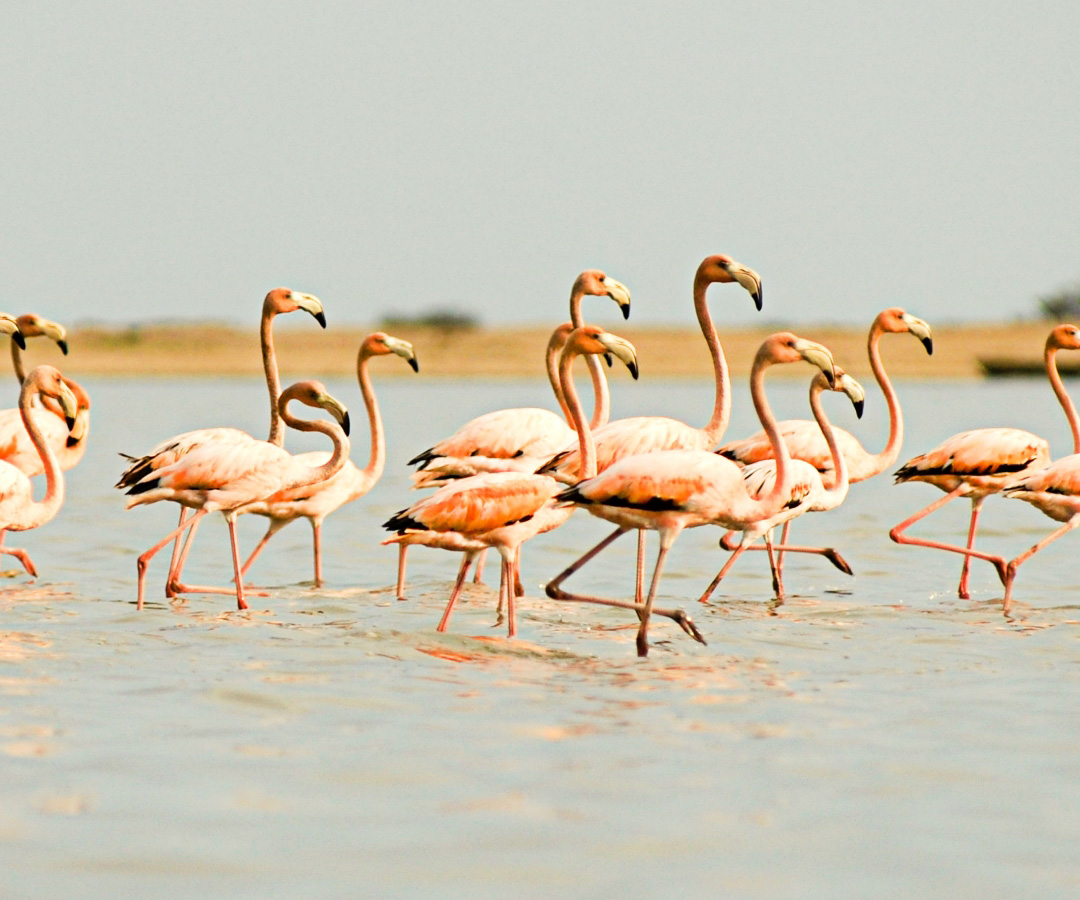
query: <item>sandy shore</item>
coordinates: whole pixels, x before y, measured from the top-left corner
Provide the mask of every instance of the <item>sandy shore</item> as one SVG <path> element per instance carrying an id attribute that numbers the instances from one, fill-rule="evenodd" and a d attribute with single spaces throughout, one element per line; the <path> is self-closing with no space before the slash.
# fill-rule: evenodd
<path id="1" fill-rule="evenodd" d="M 58 352 L 34 340 L 29 353 L 32 362 L 54 362 L 75 374 L 121 376 L 152 375 L 258 376 L 262 371 L 257 332 L 222 325 L 148 325 L 114 329 L 83 327 L 69 333 L 70 356 L 61 362 Z M 542 354 L 549 332 L 541 327 L 447 331 L 418 327 L 395 329 L 395 335 L 414 342 L 424 377 L 542 377 Z M 1015 356 L 1038 361 L 1050 324 L 1032 323 L 934 327 L 935 355 L 928 357 L 917 340 L 903 335 L 884 339 L 882 352 L 890 373 L 900 377 L 980 377 L 977 356 Z M 327 330 L 278 327 L 274 338 L 283 375 L 320 377 L 339 376 L 354 372 L 356 350 L 367 329 L 340 326 Z M 697 328 L 637 328 L 620 326 L 612 329 L 635 343 L 638 349 L 643 377 L 710 377 L 711 367 L 704 343 Z M 839 364 L 857 376 L 867 374 L 866 329 L 804 326 L 798 333 L 828 345 Z M 721 336 L 735 377 L 747 374 L 757 346 L 772 328 L 725 329 Z M 408 374 L 405 367 L 383 366 L 379 377 Z"/>

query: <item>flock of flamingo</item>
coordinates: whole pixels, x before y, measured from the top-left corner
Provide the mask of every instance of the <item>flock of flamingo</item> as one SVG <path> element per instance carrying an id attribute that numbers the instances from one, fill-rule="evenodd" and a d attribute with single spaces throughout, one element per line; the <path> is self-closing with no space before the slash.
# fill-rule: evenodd
<path id="1" fill-rule="evenodd" d="M 550 598 L 632 609 L 638 618 L 637 653 L 646 656 L 651 615 L 669 617 L 698 642 L 706 641 L 685 610 L 654 605 L 669 549 L 684 528 L 715 524 L 726 530 L 720 544 L 732 553 L 699 600 L 705 602 L 744 550 L 767 550 L 776 602 L 784 602 L 783 555 L 796 552 L 822 555 L 848 574 L 850 566 L 835 549 L 788 544 L 790 522 L 804 513 L 835 509 L 844 501 L 850 485 L 882 473 L 896 462 L 904 439 L 900 402 L 879 354 L 882 335 L 912 333 L 932 353 L 931 326 L 898 307 L 883 310 L 869 327 L 869 365 L 887 403 L 891 428 L 883 450 L 871 454 L 850 432 L 831 426 L 821 402 L 824 391 L 843 392 L 861 416 L 865 390 L 835 363 L 828 348 L 788 332 L 772 333 L 757 350 L 750 377 L 751 396 L 763 431 L 742 440 L 721 443 L 732 412 L 728 366 L 705 297 L 710 284 L 739 284 L 762 306 L 761 279 L 756 272 L 719 253 L 702 261 L 693 280 L 693 305 L 714 367 L 715 399 L 709 423 L 699 428 L 661 415 L 610 420 L 610 394 L 599 357 L 620 360 L 637 379 L 637 354 L 631 343 L 583 320 L 582 305 L 585 296 L 609 297 L 629 316 L 630 294 L 624 285 L 600 271 L 586 270 L 575 280 L 570 297 L 570 320 L 554 330 L 545 352 L 546 370 L 562 415 L 540 408 L 503 409 L 477 417 L 412 459 L 414 488 L 435 490 L 383 523 L 399 553 L 397 595 L 404 600 L 407 547 L 416 544 L 459 552 L 463 559 L 437 630 L 444 631 L 474 561 L 478 581 L 485 551 L 495 549 L 501 558 L 498 612 L 515 636 L 521 546 L 530 538 L 558 527 L 579 507 L 615 528 L 545 586 Z M 131 456 L 116 486 L 126 491 L 128 508 L 167 499 L 180 505 L 178 526 L 138 557 L 137 606 L 143 608 L 149 561 L 172 543 L 165 595 L 202 592 L 235 594 L 239 609 L 247 608 L 245 575 L 273 534 L 297 518 L 307 518 L 313 527 L 315 585 L 322 584 L 321 528 L 327 514 L 370 491 L 385 469 L 385 434 L 368 367 L 374 356 L 397 355 L 419 371 L 412 344 L 378 331 L 363 339 L 357 357 L 357 375 L 370 427 L 370 456 L 363 470 L 350 461 L 349 412 L 319 381 L 302 381 L 281 390 L 271 328 L 277 315 L 303 310 L 327 327 L 321 302 L 311 295 L 279 287 L 264 298 L 260 334 L 270 410 L 270 431 L 265 441 L 230 427 L 203 428 L 167 438 L 142 456 Z M 1072 429 L 1075 453 L 1052 462 L 1047 441 L 1021 429 L 1000 427 L 963 431 L 899 467 L 895 481 L 924 481 L 946 494 L 889 531 L 893 541 L 946 550 L 964 556 L 958 594 L 967 599 L 970 559 L 991 562 L 1005 587 L 1004 608 L 1008 613 L 1018 566 L 1080 522 L 1080 421 L 1056 367 L 1059 349 L 1080 349 L 1080 328 L 1060 324 L 1047 337 L 1044 356 L 1047 375 Z M 0 331 L 11 336 L 12 360 L 21 387 L 18 409 L 0 410 L 0 551 L 16 557 L 31 576 L 37 572 L 26 550 L 3 545 L 5 532 L 35 529 L 54 517 L 64 501 L 64 472 L 81 460 L 88 436 L 90 400 L 85 389 L 47 364 L 25 373 L 22 355 L 27 337 L 49 337 L 67 354 L 65 329 L 37 315 L 0 316 Z M 974 549 L 982 501 L 994 493 L 1026 501 L 1063 525 L 1011 561 Z M 625 532 L 638 532 L 636 589 L 633 600 L 569 593 L 564 582 Z M 230 587 L 188 585 L 181 578 L 200 520 L 215 510 L 225 515 L 230 536 L 234 581 Z M 810 363 L 810 420 L 776 421 L 765 395 L 765 375 L 771 365 Z M 965 545 L 908 537 L 908 527 L 957 497 L 971 498 L 972 511 Z M 252 512 L 270 519 L 265 536 L 242 564 L 237 535 L 237 516 Z M 284 449 L 285 427 L 325 434 L 333 449 L 292 455 Z M 587 359 L 595 407 L 588 420 L 573 381 L 573 363 L 580 355 Z M 658 532 L 660 545 L 647 590 L 645 586 L 645 531 Z M 329 413 L 330 419 L 299 419 L 289 408 L 293 401 Z M 31 477 L 45 474 L 44 499 L 34 502 Z"/>

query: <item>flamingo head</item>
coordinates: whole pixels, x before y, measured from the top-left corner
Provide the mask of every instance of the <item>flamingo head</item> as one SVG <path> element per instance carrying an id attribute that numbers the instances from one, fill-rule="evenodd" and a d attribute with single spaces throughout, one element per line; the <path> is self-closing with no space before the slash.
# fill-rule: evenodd
<path id="1" fill-rule="evenodd" d="M 24 385 L 24 390 L 34 390 L 43 396 L 51 398 L 57 401 L 64 415 L 69 431 L 75 427 L 78 410 L 78 402 L 72 390 L 65 382 L 58 369 L 48 365 L 42 365 L 34 368 L 27 376 Z"/>
<path id="2" fill-rule="evenodd" d="M 917 337 L 923 344 L 928 355 L 932 355 L 933 351 L 932 335 L 930 326 L 927 322 L 912 315 L 899 307 L 892 307 L 882 311 L 875 320 L 872 330 L 891 333 L 910 333 Z"/>
<path id="3" fill-rule="evenodd" d="M 629 341 L 605 331 L 597 326 L 587 325 L 574 330 L 567 340 L 563 353 L 604 355 L 610 354 L 624 362 L 635 380 L 639 377 L 639 373 L 636 350 Z"/>
<path id="4" fill-rule="evenodd" d="M 583 271 L 576 280 L 574 286 L 574 293 L 587 294 L 597 296 L 607 296 L 614 300 L 621 309 L 624 319 L 628 319 L 630 312 L 630 292 L 624 284 L 607 275 L 602 271 L 593 269 Z"/>
<path id="5" fill-rule="evenodd" d="M 1046 349 L 1080 349 L 1080 329 L 1071 324 L 1062 324 L 1055 327 L 1050 333 L 1046 342 Z"/>
<path id="6" fill-rule="evenodd" d="M 66 329 L 58 323 L 46 319 L 36 314 L 22 314 L 17 320 L 19 330 L 24 337 L 35 337 L 42 336 L 47 337 L 55 342 L 63 354 L 67 355 L 68 349 Z"/>
<path id="7" fill-rule="evenodd" d="M 368 335 L 361 344 L 360 353 L 360 359 L 372 356 L 396 354 L 406 360 L 415 373 L 419 371 L 418 361 L 413 346 L 410 342 L 391 336 L 383 332 L 375 332 Z"/>
<path id="8" fill-rule="evenodd" d="M 0 313 L 0 332 L 11 336 L 13 340 L 21 349 L 25 349 L 25 338 L 20 330 L 18 322 L 13 316 L 4 313 Z"/>
<path id="9" fill-rule="evenodd" d="M 839 366 L 834 366 L 833 370 L 834 382 L 830 385 L 828 376 L 824 370 L 816 374 L 812 383 L 812 391 L 820 392 L 825 389 L 829 389 L 846 394 L 852 403 L 858 418 L 862 419 L 865 397 L 865 391 L 862 385 Z"/>
<path id="10" fill-rule="evenodd" d="M 806 361 L 819 368 L 828 382 L 831 388 L 836 382 L 835 366 L 831 352 L 823 345 L 797 336 L 790 332 L 779 332 L 767 337 L 759 349 L 754 364 L 756 368 L 773 364 Z"/>
<path id="11" fill-rule="evenodd" d="M 309 380 L 295 383 L 284 390 L 279 397 L 278 408 L 282 416 L 288 420 L 286 409 L 290 401 L 295 400 L 313 408 L 325 409 L 337 421 L 346 435 L 350 433 L 350 420 L 348 411 L 345 405 L 328 393 L 323 383 L 315 380 Z"/>
<path id="12" fill-rule="evenodd" d="M 313 295 L 295 291 L 281 286 L 269 292 L 264 301 L 264 315 L 270 316 L 302 310 L 311 314 L 322 327 L 326 328 L 326 321 L 321 301 Z"/>
<path id="13" fill-rule="evenodd" d="M 736 262 L 724 254 L 717 254 L 705 258 L 699 266 L 694 281 L 706 284 L 715 282 L 724 283 L 737 282 L 750 293 L 758 310 L 762 309 L 762 289 L 761 278 L 755 271 Z"/>

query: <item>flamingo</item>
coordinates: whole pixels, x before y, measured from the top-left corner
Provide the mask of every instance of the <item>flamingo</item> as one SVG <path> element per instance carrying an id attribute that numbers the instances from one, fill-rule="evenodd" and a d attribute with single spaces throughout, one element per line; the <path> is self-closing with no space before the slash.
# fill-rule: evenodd
<path id="1" fill-rule="evenodd" d="M 267 441 L 279 447 L 283 446 L 284 434 L 277 403 L 280 392 L 280 380 L 273 340 L 273 322 L 277 315 L 302 310 L 313 316 L 322 328 L 327 326 L 321 302 L 315 296 L 282 287 L 270 291 L 264 299 L 260 324 L 260 339 L 265 378 L 270 399 L 270 428 Z M 240 429 L 229 427 L 210 427 L 185 432 L 162 441 L 141 457 L 123 456 L 130 461 L 115 487 L 120 488 L 130 487 L 144 480 L 159 470 L 176 463 L 189 453 L 208 443 L 231 443 L 255 440 L 251 435 Z M 180 573 L 175 571 L 180 551 L 180 543 L 177 539 L 170 568 L 170 581 L 180 578 Z M 181 505 L 179 524 L 183 525 L 187 516 L 187 507 Z"/>
<path id="2" fill-rule="evenodd" d="M 395 354 L 405 359 L 414 371 L 420 370 L 412 344 L 381 332 L 373 332 L 362 341 L 357 355 L 357 377 L 368 414 L 371 438 L 371 450 L 367 466 L 362 471 L 349 459 L 332 478 L 288 491 L 280 491 L 248 507 L 243 511 L 269 517 L 270 523 L 264 536 L 240 569 L 243 576 L 275 533 L 297 518 L 309 518 L 313 532 L 315 586 L 322 586 L 321 545 L 321 526 L 327 515 L 369 492 L 381 476 L 385 466 L 385 441 L 382 421 L 368 369 L 369 360 L 375 356 Z M 324 450 L 296 455 L 295 461 L 311 466 L 323 463 L 330 456 Z"/>
<path id="3" fill-rule="evenodd" d="M 56 401 L 63 412 L 69 426 L 74 425 L 77 408 L 76 398 L 63 380 L 59 371 L 51 366 L 44 365 L 34 368 L 25 378 L 20 392 L 19 407 L 24 425 L 41 459 L 47 486 L 43 500 L 35 503 L 30 478 L 21 470 L 10 463 L 0 462 L 0 529 L 16 531 L 24 531 L 38 527 L 53 519 L 64 502 L 64 479 L 55 453 L 42 432 L 38 419 L 31 415 L 31 405 L 35 396 L 47 397 Z M 35 574 L 27 559 L 24 564 L 30 574 Z M 17 558 L 22 551 L 8 549 Z"/>
<path id="4" fill-rule="evenodd" d="M 211 440 L 188 452 L 170 464 L 149 472 L 129 487 L 127 508 L 164 500 L 171 500 L 196 511 L 191 520 L 183 523 L 138 558 L 138 608 L 142 610 L 147 566 L 152 557 L 189 527 L 193 528 L 208 512 L 221 511 L 228 523 L 236 581 L 235 589 L 238 609 L 247 609 L 236 532 L 236 519 L 245 507 L 277 492 L 325 480 L 342 468 L 349 452 L 349 420 L 346 408 L 328 393 L 319 381 L 305 381 L 292 385 L 280 394 L 277 411 L 285 424 L 302 431 L 317 431 L 331 438 L 335 451 L 323 465 L 308 466 L 271 441 L 241 441 Z M 294 399 L 311 407 L 326 409 L 334 418 L 335 422 L 302 420 L 293 417 L 286 407 Z M 177 592 L 231 592 L 231 589 L 195 587 L 173 583 Z"/>
<path id="5" fill-rule="evenodd" d="M 595 430 L 593 435 L 596 445 L 598 471 L 602 472 L 615 461 L 628 456 L 670 449 L 710 450 L 715 446 L 726 429 L 731 415 L 730 379 L 726 359 L 706 301 L 707 288 L 714 283 L 738 283 L 750 293 L 759 311 L 762 305 L 762 289 L 760 275 L 721 253 L 704 258 L 696 271 L 693 287 L 694 309 L 713 364 L 715 383 L 715 397 L 711 418 L 703 428 L 697 428 L 668 417 L 642 416 L 619 419 Z M 568 448 L 536 471 L 572 484 L 580 465 L 577 448 Z M 644 529 L 639 532 L 636 578 L 637 599 L 640 603 L 644 572 Z"/>
<path id="6" fill-rule="evenodd" d="M 895 473 L 895 483 L 919 481 L 931 484 L 945 491 L 945 495 L 894 527 L 888 534 L 897 543 L 931 547 L 965 555 L 957 595 L 962 599 L 969 599 L 968 578 L 971 558 L 983 559 L 994 565 L 1003 583 L 1011 583 L 1003 558 L 974 550 L 978 518 L 985 498 L 1019 482 L 1050 464 L 1050 448 L 1046 440 L 1025 430 L 1007 427 L 991 427 L 971 430 L 954 435 L 928 452 L 912 458 Z M 958 497 L 970 497 L 972 504 L 966 547 L 905 536 L 904 532 L 913 524 Z M 1072 432 L 1074 453 L 1080 453 L 1080 428 L 1075 407 L 1066 391 L 1057 367 L 1057 353 L 1063 349 L 1080 349 L 1080 331 L 1074 325 L 1059 325 L 1050 332 L 1044 346 L 1044 364 L 1050 384 L 1064 411 Z"/>
<path id="7" fill-rule="evenodd" d="M 616 302 L 626 320 L 630 311 L 630 293 L 625 285 L 600 270 L 590 269 L 579 274 L 572 287 L 570 298 L 571 322 L 561 325 L 553 334 L 545 351 L 545 370 L 565 419 L 544 408 L 511 408 L 484 414 L 465 423 L 452 435 L 409 460 L 408 465 L 419 465 L 413 476 L 414 488 L 439 487 L 455 479 L 488 472 L 513 471 L 529 473 L 575 438 L 556 369 L 556 361 L 571 330 L 584 324 L 581 308 L 584 296 L 607 296 Z M 590 355 L 586 357 L 593 385 L 595 402 L 591 428 L 598 428 L 607 422 L 610 412 L 610 401 L 607 383 L 598 360 Z M 397 596 L 403 601 L 408 542 L 399 542 Z M 480 581 L 483 557 L 481 553 L 475 580 Z M 519 595 L 523 592 L 518 578 L 515 588 Z"/>
<path id="8" fill-rule="evenodd" d="M 498 550 L 502 559 L 499 608 L 506 601 L 509 637 L 516 635 L 514 574 L 521 544 L 532 537 L 562 524 L 573 511 L 569 508 L 555 508 L 550 501 L 562 485 L 550 477 L 531 473 L 496 472 L 473 476 L 452 482 L 390 518 L 383 527 L 402 536 L 416 532 L 452 533 Z M 584 326 L 571 332 L 561 355 L 559 365 L 560 384 L 581 444 L 587 450 L 582 455 L 582 478 L 594 472 L 595 459 L 590 447 L 591 433 L 572 381 L 571 368 L 575 356 L 586 354 L 613 354 L 625 363 L 636 379 L 637 375 L 636 351 L 630 343 L 595 326 Z M 476 552 L 471 545 L 462 544 L 466 555 L 437 630 L 441 632 L 446 628 L 472 558 Z"/>
<path id="9" fill-rule="evenodd" d="M 575 561 L 547 585 L 546 592 L 552 599 L 586 602 L 634 609 L 640 622 L 636 640 L 638 656 L 648 655 L 648 626 L 656 593 L 668 551 L 683 529 L 712 523 L 735 530 L 775 515 L 791 497 L 793 478 L 790 456 L 778 432 L 764 392 L 764 376 L 769 365 L 807 361 L 829 374 L 834 369 L 831 355 L 825 347 L 787 332 L 772 334 L 758 349 L 751 372 L 751 394 L 759 417 L 775 448 L 777 476 L 771 493 L 756 498 L 748 490 L 741 469 L 729 459 L 705 450 L 664 450 L 622 458 L 598 474 L 558 493 L 556 502 L 577 505 L 617 526 L 615 531 Z M 650 529 L 659 532 L 660 548 L 645 603 L 571 594 L 561 589 L 562 582 L 624 533 L 632 529 Z M 705 642 L 684 612 L 679 619 L 671 615 L 694 639 Z"/>
<path id="10" fill-rule="evenodd" d="M 871 370 L 886 400 L 890 424 L 887 442 L 879 453 L 869 453 L 851 433 L 839 427 L 833 427 L 837 442 L 847 463 L 850 485 L 866 480 L 883 472 L 895 463 L 903 443 L 904 425 L 899 399 L 881 360 L 879 345 L 883 334 L 911 333 L 922 343 L 928 355 L 932 355 L 933 347 L 931 328 L 928 323 L 897 306 L 882 310 L 875 318 L 868 333 L 867 349 Z M 827 486 L 834 480 L 834 471 L 832 457 L 821 430 L 812 419 L 781 420 L 778 427 L 792 457 L 812 464 L 822 475 Z M 724 444 L 718 451 L 742 466 L 770 458 L 771 448 L 764 433 L 760 431 L 749 437 Z M 785 521 L 776 559 L 777 572 L 782 574 L 785 552 L 818 552 L 818 548 L 795 548 L 787 546 L 790 523 Z M 851 575 L 850 566 L 833 550 L 827 557 L 841 570 Z M 747 549 L 760 550 L 761 545 L 753 544 Z"/>
<path id="11" fill-rule="evenodd" d="M 830 486 L 826 487 L 825 479 L 816 466 L 792 454 L 793 481 L 790 497 L 781 510 L 772 517 L 751 522 L 742 531 L 742 542 L 734 547 L 729 542 L 735 532 L 729 532 L 721 541 L 721 546 L 734 551 L 699 600 L 706 601 L 737 559 L 758 536 L 764 535 L 773 573 L 773 588 L 777 602 L 782 603 L 784 596 L 781 567 L 775 562 L 771 531 L 780 523 L 786 528 L 791 520 L 807 512 L 827 511 L 837 508 L 846 499 L 849 483 L 848 462 L 839 445 L 837 431 L 830 423 L 821 404 L 821 393 L 827 388 L 845 393 L 851 401 L 858 417 L 862 416 L 865 393 L 861 385 L 837 366 L 831 378 L 820 371 L 811 381 L 809 398 L 815 425 L 821 432 L 829 452 Z M 748 492 L 755 498 L 762 498 L 772 490 L 777 478 L 776 459 L 767 458 L 744 467 L 742 471 Z M 830 548 L 799 547 L 797 551 L 829 556 L 836 553 Z"/>

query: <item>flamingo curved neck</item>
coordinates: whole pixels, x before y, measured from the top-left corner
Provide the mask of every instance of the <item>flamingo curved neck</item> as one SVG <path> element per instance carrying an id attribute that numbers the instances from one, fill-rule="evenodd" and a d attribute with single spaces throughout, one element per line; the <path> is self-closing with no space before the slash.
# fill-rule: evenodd
<path id="1" fill-rule="evenodd" d="M 709 421 L 703 429 L 709 447 L 715 446 L 726 430 L 731 415 L 730 378 L 726 359 L 717 332 L 710 315 L 706 300 L 706 294 L 710 281 L 698 275 L 695 279 L 693 291 L 695 312 L 703 335 L 709 350 L 714 369 L 715 385 L 715 395 L 713 412 Z"/>
<path id="2" fill-rule="evenodd" d="M 19 531 L 35 528 L 51 520 L 59 510 L 63 503 L 65 495 L 64 479 L 57 459 L 40 428 L 30 413 L 31 403 L 34 394 L 39 392 L 37 386 L 29 382 L 24 382 L 20 394 L 19 407 L 22 420 L 30 438 L 42 462 L 47 486 L 45 495 L 40 503 L 36 502 L 30 504 L 26 517 L 17 523 L 11 523 L 6 526 L 9 530 Z"/>
<path id="3" fill-rule="evenodd" d="M 751 393 L 755 410 L 772 447 L 772 454 L 776 461 L 776 480 L 769 494 L 756 503 L 758 510 L 757 517 L 766 518 L 776 514 L 789 499 L 793 478 L 791 459 L 786 444 L 780 434 L 776 420 L 765 396 L 764 371 L 773 363 L 769 358 L 759 358 L 755 360 L 751 373 Z"/>
<path id="4" fill-rule="evenodd" d="M 846 497 L 849 487 L 849 478 L 846 460 L 838 445 L 833 428 L 824 411 L 821 401 L 824 385 L 816 378 L 810 390 L 810 403 L 813 416 L 821 430 L 830 452 L 835 474 L 830 487 L 824 491 L 830 505 L 839 505 Z"/>
<path id="5" fill-rule="evenodd" d="M 350 447 L 349 441 L 342 430 L 336 423 L 322 420 L 303 420 L 295 417 L 284 407 L 281 411 L 281 418 L 286 425 L 300 431 L 309 432 L 317 432 L 327 435 L 333 443 L 333 452 L 330 458 L 325 464 L 315 467 L 301 467 L 296 476 L 277 489 L 283 491 L 302 487 L 329 479 L 339 472 L 348 458 Z"/>
<path id="6" fill-rule="evenodd" d="M 367 485 L 374 484 L 381 476 L 385 467 L 385 439 L 381 415 L 368 369 L 370 357 L 361 352 L 358 356 L 357 365 L 357 376 L 361 392 L 368 414 L 371 443 L 369 461 L 360 474 Z"/>
<path id="7" fill-rule="evenodd" d="M 579 352 L 567 347 L 561 355 L 559 363 L 559 375 L 561 387 L 567 404 L 571 425 L 577 433 L 578 439 L 580 466 L 577 479 L 582 480 L 595 476 L 597 472 L 597 461 L 595 444 L 590 426 L 585 422 L 582 407 L 572 379 L 572 365 Z M 596 358 L 590 354 L 588 358 Z"/>
<path id="8" fill-rule="evenodd" d="M 1070 427 L 1073 439 L 1073 453 L 1080 453 L 1080 423 L 1075 405 L 1066 390 L 1057 366 L 1057 358 L 1058 348 L 1048 344 L 1045 349 L 1044 360 L 1047 374 L 1053 390 L 1063 409 Z"/>
<path id="9" fill-rule="evenodd" d="M 270 427 L 267 442 L 280 447 L 284 445 L 284 428 L 278 405 L 281 388 L 273 340 L 272 325 L 276 312 L 266 303 L 263 310 L 260 326 L 260 338 L 264 372 L 270 400 Z"/>
<path id="10" fill-rule="evenodd" d="M 26 374 L 22 357 L 22 352 L 14 340 L 10 340 L 10 349 L 13 367 L 14 372 L 21 387 L 24 383 L 26 378 Z"/>
<path id="11" fill-rule="evenodd" d="M 594 394 L 594 412 L 589 426 L 594 429 L 601 427 L 609 422 L 610 412 L 610 397 L 607 380 L 601 363 L 598 357 L 592 354 L 587 354 L 586 359 Z M 570 307 L 571 323 L 575 329 L 585 325 L 581 308 L 585 291 L 575 282 L 570 299 Z M 564 414 L 568 411 L 560 396 Z M 561 389 L 556 389 L 556 395 L 562 394 Z"/>

